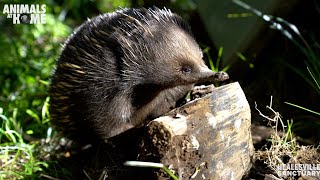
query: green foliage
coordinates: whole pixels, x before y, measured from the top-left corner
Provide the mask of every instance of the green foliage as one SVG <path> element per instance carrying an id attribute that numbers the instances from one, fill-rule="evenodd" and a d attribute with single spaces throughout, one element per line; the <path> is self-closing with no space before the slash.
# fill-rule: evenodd
<path id="1" fill-rule="evenodd" d="M 175 6 L 182 10 L 187 11 L 191 11 L 195 10 L 197 6 L 195 2 L 192 0 L 176 0 L 171 2 L 173 3 L 173 6 Z"/>
<path id="2" fill-rule="evenodd" d="M 220 64 L 223 51 L 223 47 L 220 47 L 218 53 L 217 60 L 216 58 L 216 62 L 214 65 L 213 60 L 209 52 L 210 48 L 208 47 L 204 49 L 203 52 L 207 55 L 210 67 L 211 70 L 215 72 L 221 71 L 225 71 L 226 72 L 231 66 L 231 64 L 226 65 L 225 67 L 220 70 L 221 66 L 221 64 Z"/>
<path id="3" fill-rule="evenodd" d="M 243 2 L 239 0 L 233 0 L 233 2 L 243 8 L 248 10 L 269 24 L 272 29 L 276 29 L 280 32 L 298 47 L 306 57 L 304 61 L 307 67 L 302 69 L 293 66 L 288 63 L 283 63 L 292 69 L 295 73 L 303 78 L 314 90 L 316 92 L 320 95 L 320 53 L 319 55 L 320 50 L 319 46 L 316 45 L 313 47 L 305 40 L 296 26 L 281 18 L 265 14 Z M 288 102 L 284 102 L 287 104 L 301 109 L 312 113 L 320 116 L 320 113 L 298 105 Z M 318 44 L 315 41 L 314 44 Z"/>
<path id="4" fill-rule="evenodd" d="M 29 144 L 25 142 L 22 135 L 21 130 L 17 125 L 17 114 L 18 112 L 16 108 L 13 111 L 12 116 L 8 117 L 3 114 L 3 110 L 4 109 L 0 108 L 0 118 L 2 122 L 0 129 L 0 141 L 6 138 L 6 142 L 0 143 L 0 179 L 21 179 L 27 177 L 35 177 L 34 173 L 43 170 L 43 168 L 47 168 L 48 164 L 44 162 L 38 160 L 35 156 L 34 150 L 36 144 Z"/>
<path id="5" fill-rule="evenodd" d="M 218 54 L 215 63 L 211 56 L 209 52 L 210 48 L 208 47 L 206 47 L 203 51 L 207 57 L 209 62 L 210 69 L 215 72 L 222 71 L 227 72 L 230 68 L 232 65 L 232 63 L 228 64 L 223 67 L 222 68 L 221 60 L 223 52 L 223 47 L 220 47 L 218 51 Z M 249 61 L 244 55 L 238 52 L 237 54 L 240 60 L 241 60 L 247 63 L 250 68 L 254 68 L 254 64 Z"/>
<path id="6" fill-rule="evenodd" d="M 103 1 L 97 1 L 97 8 L 98 8 L 100 12 L 109 12 L 115 10 L 120 8 L 118 7 L 122 7 L 122 8 L 126 7 L 130 7 L 131 5 L 131 1 L 127 0 L 116 0 L 118 1 L 110 0 L 105 0 Z"/>
<path id="7" fill-rule="evenodd" d="M 250 68 L 254 68 L 254 64 L 249 61 L 242 53 L 238 52 L 237 51 L 237 55 L 239 58 L 240 59 L 248 64 Z"/>
<path id="8" fill-rule="evenodd" d="M 0 88 L 0 107 L 4 108 L 5 114 L 6 115 L 12 114 L 14 109 L 18 109 L 19 111 L 18 119 L 24 119 L 21 125 L 26 129 L 34 129 L 36 134 L 39 135 L 43 134 L 43 130 L 46 130 L 38 120 L 36 112 L 41 112 L 41 107 L 43 102 L 47 96 L 47 85 L 55 62 L 60 51 L 60 45 L 70 32 L 70 28 L 59 22 L 51 15 L 47 14 L 47 24 L 31 25 L 13 25 L 8 24 L 4 29 L 4 33 L 0 34 L 0 47 L 4 48 L 0 57 L 0 73 L 1 71 L 0 81 L 2 85 Z M 33 120 L 36 120 L 37 124 L 29 123 Z"/>
<path id="9" fill-rule="evenodd" d="M 11 21 L 7 19 L 0 23 L 1 28 L 0 39 L 1 54 L 0 59 L 0 129 L 0 179 L 20 179 L 28 177 L 30 178 L 39 177 L 37 173 L 42 171 L 49 165 L 41 161 L 37 155 L 36 150 L 39 144 L 36 138 L 40 138 L 45 136 L 49 125 L 48 103 L 49 99 L 47 93 L 48 82 L 56 60 L 60 52 L 61 44 L 71 32 L 70 28 L 59 21 L 53 14 L 46 13 L 46 24 L 30 25 L 21 24 L 19 25 L 13 25 Z M 46 9 L 50 10 L 50 6 Z"/>

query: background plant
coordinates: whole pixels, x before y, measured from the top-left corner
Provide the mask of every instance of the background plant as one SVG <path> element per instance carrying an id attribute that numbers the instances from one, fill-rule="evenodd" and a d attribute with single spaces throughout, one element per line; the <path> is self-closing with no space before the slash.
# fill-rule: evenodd
<path id="1" fill-rule="evenodd" d="M 286 66 L 290 67 L 293 71 L 304 79 L 314 90 L 316 92 L 320 95 L 320 56 L 319 52 L 320 49 L 316 42 L 312 45 L 309 44 L 302 35 L 296 26 L 283 19 L 279 17 L 273 17 L 275 16 L 265 14 L 262 12 L 239 0 L 233 0 L 233 2 L 243 8 L 248 10 L 269 24 L 270 28 L 275 29 L 282 33 L 286 37 L 293 43 L 302 51 L 306 58 L 305 57 L 304 61 L 306 65 L 304 69 L 293 66 L 287 62 L 282 61 Z M 296 105 L 292 103 L 286 103 L 315 114 L 320 115 L 320 113 L 311 110 L 307 108 Z"/>

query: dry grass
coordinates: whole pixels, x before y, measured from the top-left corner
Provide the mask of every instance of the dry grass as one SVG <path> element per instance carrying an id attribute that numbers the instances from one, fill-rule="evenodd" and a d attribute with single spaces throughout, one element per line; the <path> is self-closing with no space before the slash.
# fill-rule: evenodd
<path id="1" fill-rule="evenodd" d="M 259 160 L 264 162 L 272 172 L 272 174 L 285 179 L 289 179 L 293 177 L 282 177 L 278 174 L 277 169 L 278 165 L 289 164 L 320 164 L 320 155 L 318 147 L 309 146 L 305 146 L 299 145 L 297 141 L 292 132 L 292 127 L 293 121 L 287 121 L 287 125 L 285 125 L 279 112 L 272 109 L 272 95 L 271 98 L 270 105 L 265 107 L 269 110 L 274 114 L 271 116 L 266 116 L 258 109 L 256 104 L 256 109 L 262 117 L 266 118 L 270 122 L 268 123 L 274 131 L 269 140 L 271 142 L 271 146 L 267 148 L 262 149 L 255 152 L 255 156 L 256 160 Z M 281 129 L 281 131 L 278 130 L 279 126 Z"/>

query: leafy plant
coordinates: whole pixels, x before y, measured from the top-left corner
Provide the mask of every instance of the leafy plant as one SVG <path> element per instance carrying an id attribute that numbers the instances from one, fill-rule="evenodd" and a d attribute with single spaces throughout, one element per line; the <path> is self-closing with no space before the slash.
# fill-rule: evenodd
<path id="1" fill-rule="evenodd" d="M 0 130 L 0 141 L 2 141 L 5 137 L 6 141 L 0 144 L 0 179 L 18 179 L 34 176 L 34 173 L 37 172 L 44 170 L 43 169 L 48 167 L 48 164 L 37 159 L 34 153 L 35 144 L 29 144 L 24 141 L 21 131 L 17 125 L 17 113 L 18 113 L 17 109 L 14 109 L 12 116 L 8 117 L 3 114 L 3 110 L 4 109 L 0 108 L 0 118 L 2 122 Z"/>
<path id="2" fill-rule="evenodd" d="M 18 109 L 20 113 L 17 115 L 19 120 L 17 123 L 25 128 L 34 130 L 35 135 L 40 136 L 46 131 L 48 125 L 43 127 L 44 123 L 39 121 L 39 117 L 38 112 L 41 112 L 42 104 L 47 96 L 47 85 L 57 57 L 60 51 L 60 43 L 66 38 L 70 31 L 70 28 L 57 21 L 52 15 L 47 14 L 47 24 L 30 25 L 8 25 L 3 31 L 4 33 L 0 34 L 0 46 L 5 48 L 1 57 L 0 58 L 0 73 L 1 71 L 0 81 L 2 85 L 0 89 L 0 107 L 3 107 L 5 116 L 12 114 L 14 109 Z M 34 119 L 36 123 L 31 123 Z"/>
<path id="3" fill-rule="evenodd" d="M 209 47 L 205 47 L 207 48 L 203 49 L 203 52 L 207 55 L 210 67 L 210 69 L 216 72 L 221 71 L 226 71 L 224 72 L 228 71 L 228 70 L 231 66 L 231 64 L 226 65 L 225 67 L 220 70 L 221 66 L 221 59 L 223 52 L 223 47 L 220 47 L 218 53 L 217 59 L 215 64 L 214 65 L 213 60 L 209 52 L 210 48 Z"/>
<path id="4" fill-rule="evenodd" d="M 40 138 L 45 137 L 49 126 L 48 100 L 47 89 L 50 76 L 61 48 L 61 44 L 69 34 L 71 29 L 58 20 L 51 14 L 46 14 L 46 24 L 30 25 L 14 25 L 9 21 L 1 21 L 0 45 L 1 49 L 0 64 L 0 70 L 1 74 L 0 79 L 1 86 L 0 87 L 0 179 L 13 179 L 32 178 L 39 177 L 39 172 L 43 172 L 49 164 L 39 159 L 37 151 L 39 147 Z"/>
<path id="5" fill-rule="evenodd" d="M 255 15 L 259 17 L 270 25 L 270 28 L 278 30 L 280 32 L 298 47 L 303 53 L 306 57 L 305 61 L 304 61 L 306 65 L 306 69 L 300 69 L 293 66 L 288 63 L 285 64 L 291 68 L 294 72 L 300 76 L 320 95 L 320 56 L 318 53 L 320 49 L 316 47 L 312 48 L 302 35 L 296 26 L 283 19 L 279 17 L 273 17 L 275 16 L 265 14 L 258 10 L 239 0 L 233 0 L 233 2 L 241 7 L 250 11 Z M 312 113 L 320 116 L 320 113 L 298 105 L 288 102 L 284 103 L 294 106 Z"/>

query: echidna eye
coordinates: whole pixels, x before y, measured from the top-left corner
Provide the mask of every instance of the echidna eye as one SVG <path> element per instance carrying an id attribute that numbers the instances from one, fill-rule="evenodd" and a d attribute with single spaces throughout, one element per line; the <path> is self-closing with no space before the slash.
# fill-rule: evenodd
<path id="1" fill-rule="evenodd" d="M 181 72 L 182 71 L 184 73 L 190 73 L 192 71 L 191 67 L 187 66 L 182 66 Z"/>

